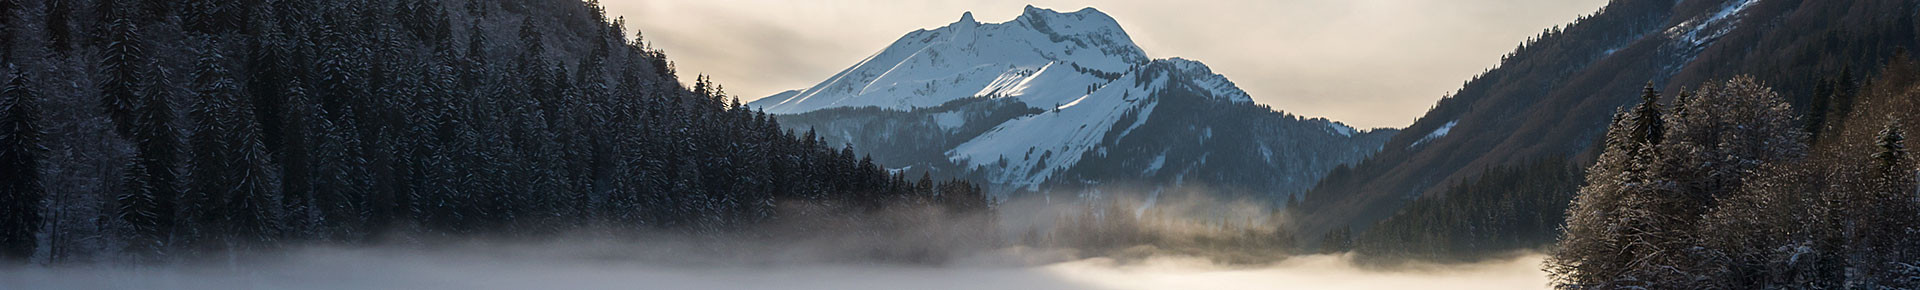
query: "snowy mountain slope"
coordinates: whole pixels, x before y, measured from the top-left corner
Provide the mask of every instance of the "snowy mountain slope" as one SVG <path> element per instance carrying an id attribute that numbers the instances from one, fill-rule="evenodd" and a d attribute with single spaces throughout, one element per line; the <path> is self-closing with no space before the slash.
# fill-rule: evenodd
<path id="1" fill-rule="evenodd" d="M 1091 8 L 1065 13 L 1028 6 L 1024 15 L 1006 23 L 980 24 L 968 14 L 947 27 L 913 32 L 879 53 L 809 89 L 778 94 L 749 104 L 783 116 L 782 122 L 792 128 L 814 130 L 831 142 L 843 141 L 887 164 L 906 166 L 946 176 L 972 177 L 997 186 L 1000 192 L 1057 190 L 1116 181 L 1135 181 L 1178 185 L 1196 171 L 1194 181 L 1247 193 L 1284 195 L 1302 192 L 1333 166 L 1358 160 L 1374 152 L 1395 130 L 1362 131 L 1325 119 L 1304 119 L 1253 103 L 1248 94 L 1200 62 L 1178 58 L 1149 60 L 1111 17 Z M 1208 162 L 1213 157 L 1257 162 Z M 1007 110 L 1002 104 L 1023 106 L 1033 111 Z"/>
<path id="2" fill-rule="evenodd" d="M 1090 8 L 1066 14 L 1029 6 L 1024 14 L 1009 22 L 983 25 L 967 13 L 959 21 L 945 27 L 909 33 L 875 55 L 813 87 L 794 94 L 774 96 L 755 101 L 750 105 L 777 114 L 794 114 L 828 108 L 869 106 L 894 109 L 905 109 L 931 107 L 962 98 L 981 96 L 1014 97 L 1037 107 L 1070 101 L 1062 94 L 1023 90 L 1035 88 L 1075 88 L 1085 95 L 1087 87 L 1110 81 L 1114 75 L 1146 63 L 1148 59 L 1110 16 Z"/>
<path id="3" fill-rule="evenodd" d="M 1241 104 L 1251 103 L 1251 98 L 1222 76 L 1212 73 L 1203 63 L 1175 58 L 1166 60 L 1155 60 L 1138 71 L 1131 71 L 1110 84 L 1056 106 L 1050 112 L 1011 120 L 947 153 L 956 164 L 977 166 L 1008 160 L 1003 170 L 996 170 L 987 180 L 998 183 L 1025 186 L 1031 190 L 1058 172 L 1078 164 L 1083 155 L 1102 148 L 1105 143 L 1124 138 L 1150 119 L 1141 118 L 1117 128 L 1123 118 L 1130 116 L 1152 116 L 1167 89 L 1176 86 L 1195 88 L 1205 99 Z M 1050 89 L 1061 90 L 1057 87 L 1035 88 L 1029 83 L 1008 91 L 1019 92 L 1018 96 L 1073 96 L 1070 92 L 1035 94 Z"/>

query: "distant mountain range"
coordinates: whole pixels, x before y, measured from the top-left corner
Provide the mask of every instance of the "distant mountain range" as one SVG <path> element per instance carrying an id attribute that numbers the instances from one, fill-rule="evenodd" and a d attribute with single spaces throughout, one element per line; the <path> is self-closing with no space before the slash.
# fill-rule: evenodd
<path id="1" fill-rule="evenodd" d="M 781 93 L 752 102 L 749 106 L 779 115 L 783 125 L 804 131 L 810 129 L 837 145 L 849 145 L 898 171 L 931 173 L 937 176 L 973 178 L 991 184 L 994 193 L 1081 191 L 1112 183 L 1145 184 L 1161 188 L 1191 184 L 1236 194 L 1281 198 L 1303 193 L 1336 166 L 1354 163 L 1378 151 L 1397 129 L 1360 130 L 1332 120 L 1300 117 L 1254 103 L 1248 94 L 1197 60 L 1150 58 L 1139 48 L 1113 18 L 1091 7 L 1068 13 L 1028 6 L 1022 15 L 1005 23 L 980 23 L 969 12 L 948 27 L 910 32 L 878 53 L 812 87 Z"/>

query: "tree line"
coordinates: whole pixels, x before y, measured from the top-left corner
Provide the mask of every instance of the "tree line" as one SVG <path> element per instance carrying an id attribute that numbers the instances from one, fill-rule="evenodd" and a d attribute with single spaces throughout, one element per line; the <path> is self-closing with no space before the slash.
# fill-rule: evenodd
<path id="1" fill-rule="evenodd" d="M 1450 186 L 1442 195 L 1422 197 L 1411 202 L 1397 213 L 1355 235 L 1347 230 L 1337 229 L 1330 234 L 1352 236 L 1333 236 L 1323 239 L 1323 248 L 1342 250 L 1337 244 L 1350 243 L 1355 256 L 1366 262 L 1391 262 L 1409 259 L 1446 262 L 1469 262 L 1550 244 L 1558 238 L 1568 204 L 1580 184 L 1583 173 L 1569 158 L 1547 158 L 1518 166 L 1487 169 L 1474 180 Z"/>
<path id="2" fill-rule="evenodd" d="M 968 212 L 987 211 L 989 203 L 974 184 L 907 178 L 843 148 L 829 148 L 816 133 L 784 130 L 770 115 L 747 108 L 705 76 L 683 87 L 672 64 L 637 33 L 628 39 L 623 19 L 609 19 L 597 1 L 547 0 L 351 0 L 145 1 L 121 0 L 0 1 L 0 52 L 6 79 L 0 105 L 0 261 L 114 261 L 163 262 L 227 251 L 266 249 L 302 243 L 365 243 L 479 235 L 536 236 L 584 228 L 713 234 L 798 215 L 849 217 L 900 205 Z"/>

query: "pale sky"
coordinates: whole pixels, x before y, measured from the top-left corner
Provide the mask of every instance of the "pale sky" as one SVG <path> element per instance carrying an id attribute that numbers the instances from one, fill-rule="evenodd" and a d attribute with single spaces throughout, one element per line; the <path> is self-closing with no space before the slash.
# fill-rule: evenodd
<path id="1" fill-rule="evenodd" d="M 1597 11 L 1608 0 L 1227 0 L 1205 1 L 1129 0 L 925 0 L 602 0 L 612 16 L 626 16 L 630 29 L 641 29 L 656 47 L 663 48 L 685 78 L 704 73 L 726 87 L 728 92 L 748 101 L 790 89 L 805 89 L 872 55 L 910 31 L 946 26 L 970 10 L 980 22 L 995 23 L 1013 20 L 1027 4 L 1067 12 L 1091 6 L 1116 18 L 1132 38 L 1153 58 L 1181 57 L 1201 61 L 1251 94 L 1256 101 L 1298 115 L 1329 118 L 1359 127 L 1404 127 L 1469 78 L 1490 67 L 1520 43 L 1546 29 Z"/>

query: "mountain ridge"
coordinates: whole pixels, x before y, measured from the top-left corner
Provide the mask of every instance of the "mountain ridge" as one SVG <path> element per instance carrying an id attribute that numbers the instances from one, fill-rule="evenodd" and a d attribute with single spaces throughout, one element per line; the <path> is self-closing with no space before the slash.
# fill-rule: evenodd
<path id="1" fill-rule="evenodd" d="M 1198 61 L 1183 58 L 1149 59 L 1113 18 L 1091 7 L 1068 13 L 1028 6 L 1022 15 L 1004 23 L 981 24 L 967 12 L 949 26 L 912 31 L 878 53 L 806 90 L 784 92 L 748 104 L 778 115 L 793 129 L 817 129 L 821 135 L 875 155 L 878 161 L 946 176 L 969 177 L 1000 186 L 996 193 L 1082 190 L 1115 181 L 1152 180 L 1171 187 L 1191 182 L 1216 185 L 1225 191 L 1284 198 L 1303 191 L 1331 168 L 1371 154 L 1395 129 L 1360 130 L 1325 118 L 1303 118 L 1258 104 L 1229 79 Z M 1233 112 L 1218 116 L 1206 116 L 1203 111 Z M 1229 136 L 1216 138 L 1216 129 Z"/>
<path id="2" fill-rule="evenodd" d="M 899 109 L 934 106 L 957 99 L 992 94 L 986 87 L 1010 71 L 1030 71 L 1036 73 L 1054 63 L 1063 63 L 1080 71 L 1094 71 L 1111 75 L 1143 64 L 1149 60 L 1113 18 L 1091 7 L 1069 13 L 1028 6 L 1022 15 L 1003 23 L 983 24 L 974 19 L 971 12 L 964 13 L 959 21 L 934 29 L 921 29 L 908 33 L 875 54 L 819 84 L 783 98 L 777 95 L 753 101 L 748 105 L 777 114 L 794 114 L 834 107 L 865 106 Z M 915 93 L 909 97 L 902 97 L 898 92 L 903 88 Z M 1118 56 L 1113 60 L 1102 56 Z"/>
<path id="3" fill-rule="evenodd" d="M 1505 57 L 1499 66 L 1471 80 L 1406 129 L 1408 133 L 1387 143 L 1388 149 L 1346 172 L 1337 172 L 1308 194 L 1301 220 L 1307 227 L 1301 234 L 1311 235 L 1343 227 L 1366 227 L 1414 199 L 1439 195 L 1449 187 L 1493 169 L 1520 166 L 1539 159 L 1568 158 L 1583 162 L 1590 159 L 1610 116 L 1622 107 L 1637 103 L 1640 89 L 1649 86 L 1669 97 L 1691 85 L 1749 73 L 1782 91 L 1800 112 L 1808 107 L 1816 79 L 1877 66 L 1901 47 L 1915 47 L 1910 13 L 1875 13 L 1870 11 L 1913 11 L 1914 1 L 1682 0 L 1614 1 L 1596 13 L 1564 26 L 1548 30 Z M 1422 142 L 1423 136 L 1447 127 L 1449 134 Z"/>

